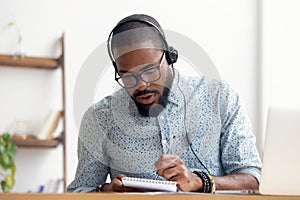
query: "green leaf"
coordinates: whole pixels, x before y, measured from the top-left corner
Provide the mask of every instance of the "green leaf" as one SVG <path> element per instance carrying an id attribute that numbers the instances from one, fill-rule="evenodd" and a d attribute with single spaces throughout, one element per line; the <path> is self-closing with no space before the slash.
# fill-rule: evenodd
<path id="1" fill-rule="evenodd" d="M 5 149 L 4 145 L 0 143 L 0 157 L 1 155 L 5 150 Z"/>
<path id="2" fill-rule="evenodd" d="M 16 152 L 16 145 L 14 143 L 10 142 L 9 142 L 7 146 L 7 151 L 13 158 L 15 156 Z"/>
<path id="3" fill-rule="evenodd" d="M 0 162 L 2 166 L 5 170 L 13 166 L 14 165 L 14 161 L 10 154 L 6 152 L 2 154 L 1 158 L 1 162 Z"/>
<path id="4" fill-rule="evenodd" d="M 3 192 L 9 192 L 10 190 L 11 189 L 5 181 L 1 181 L 1 187 Z"/>
<path id="5" fill-rule="evenodd" d="M 1 146 L 5 146 L 6 142 L 4 141 L 3 137 L 0 137 L 0 144 Z"/>
<path id="6" fill-rule="evenodd" d="M 3 137 L 4 141 L 6 141 L 7 142 L 11 140 L 11 135 L 7 133 L 4 133 L 2 137 Z"/>
<path id="7" fill-rule="evenodd" d="M 14 186 L 15 181 L 13 176 L 7 175 L 5 178 L 6 183 L 10 189 Z"/>
<path id="8" fill-rule="evenodd" d="M 8 26 L 12 26 L 16 24 L 12 21 L 8 23 Z"/>
<path id="9" fill-rule="evenodd" d="M 2 154 L 3 166 L 7 166 L 8 165 L 10 161 L 9 154 L 6 152 L 5 152 Z"/>
<path id="10" fill-rule="evenodd" d="M 11 168 L 12 176 L 14 177 L 16 170 L 16 168 L 15 163 Z"/>
<path id="11" fill-rule="evenodd" d="M 15 182 L 14 176 L 16 171 L 16 167 L 14 162 L 14 158 L 17 150 L 15 143 L 11 140 L 11 135 L 7 133 L 5 133 L 1 136 L 0 137 L 0 170 L 2 167 L 3 171 L 5 171 L 9 169 L 11 170 L 11 174 L 5 173 L 6 174 L 5 178 L 6 179 L 1 181 L 1 187 L 3 192 L 9 192 L 12 188 L 14 186 Z"/>

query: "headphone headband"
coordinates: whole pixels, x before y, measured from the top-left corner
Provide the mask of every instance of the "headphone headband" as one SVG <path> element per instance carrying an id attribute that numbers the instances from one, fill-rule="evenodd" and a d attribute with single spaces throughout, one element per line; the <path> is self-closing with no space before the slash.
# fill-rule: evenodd
<path id="1" fill-rule="evenodd" d="M 112 30 L 109 35 L 107 42 L 107 47 L 109 56 L 112 62 L 116 72 L 118 71 L 114 56 L 113 55 L 111 44 L 112 38 L 114 34 L 115 31 L 123 25 L 127 23 L 136 22 L 138 22 L 143 23 L 152 27 L 157 31 L 163 42 L 165 46 L 166 50 L 166 58 L 168 63 L 171 64 L 175 63 L 177 61 L 178 55 L 177 50 L 172 47 L 169 47 L 164 34 L 162 30 L 157 26 L 153 23 L 149 21 L 140 19 L 130 19 L 128 20 L 120 21 Z"/>

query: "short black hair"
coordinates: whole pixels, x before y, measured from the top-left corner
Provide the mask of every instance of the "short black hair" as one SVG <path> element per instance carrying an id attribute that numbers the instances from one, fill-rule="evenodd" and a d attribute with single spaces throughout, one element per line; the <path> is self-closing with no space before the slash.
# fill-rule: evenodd
<path id="1" fill-rule="evenodd" d="M 112 35 L 111 44 L 111 50 L 123 46 L 130 46 L 130 45 L 142 43 L 146 41 L 150 41 L 156 47 L 163 49 L 167 49 L 164 33 L 160 25 L 157 20 L 152 17 L 148 15 L 142 14 L 134 14 L 129 16 L 122 19 L 117 25 L 113 31 Z M 139 20 L 144 21 L 152 23 L 150 24 L 137 21 L 134 20 Z M 151 25 L 154 24 L 156 28 Z M 129 31 L 133 29 L 135 31 Z M 121 36 L 120 33 L 124 33 Z M 118 36 L 120 37 L 115 40 Z M 128 32 L 128 34 L 125 33 Z"/>

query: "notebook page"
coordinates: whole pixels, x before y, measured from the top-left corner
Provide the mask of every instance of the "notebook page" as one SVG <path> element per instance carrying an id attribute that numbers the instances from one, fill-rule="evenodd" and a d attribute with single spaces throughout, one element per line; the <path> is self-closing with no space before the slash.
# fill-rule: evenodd
<path id="1" fill-rule="evenodd" d="M 176 186 L 177 182 L 171 181 L 156 180 L 150 179 L 139 178 L 129 177 L 123 177 L 122 180 L 124 186 L 129 187 L 137 188 L 142 189 L 151 190 L 176 192 L 177 191 L 177 187 Z"/>

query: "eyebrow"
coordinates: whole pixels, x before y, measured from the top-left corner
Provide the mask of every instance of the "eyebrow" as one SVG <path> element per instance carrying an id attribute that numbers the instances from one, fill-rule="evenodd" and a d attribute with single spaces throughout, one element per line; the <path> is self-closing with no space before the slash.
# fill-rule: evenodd
<path id="1" fill-rule="evenodd" d="M 142 71 L 154 66 L 158 65 L 156 64 L 149 64 L 145 66 L 140 69 L 140 71 Z M 129 71 L 131 70 L 120 70 L 117 72 L 124 74 L 129 72 L 131 73 L 133 73 Z"/>

